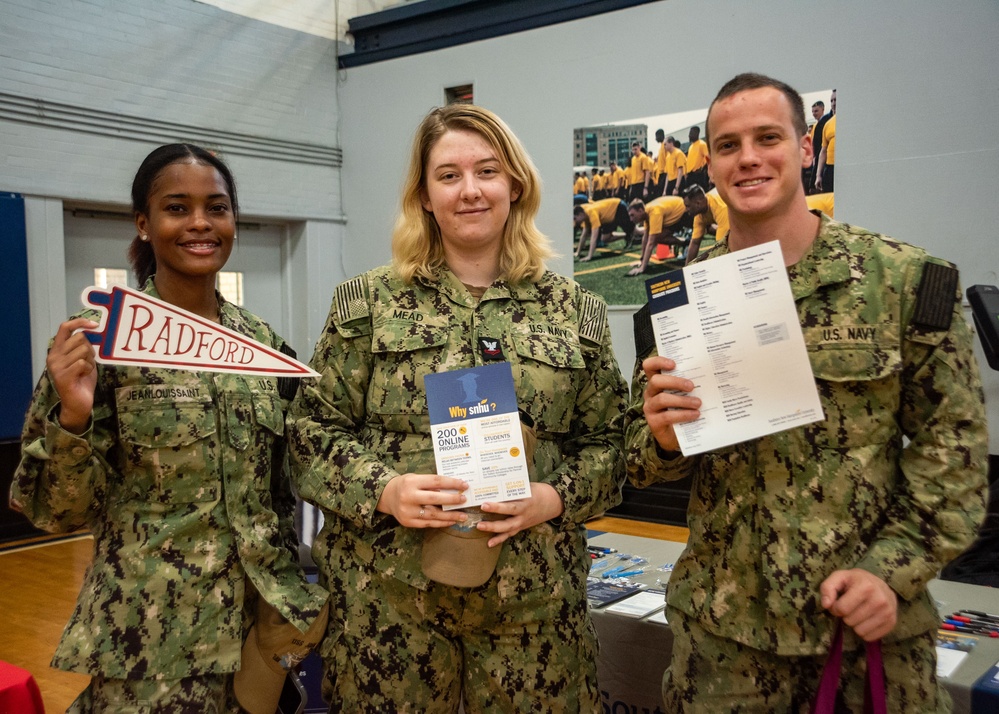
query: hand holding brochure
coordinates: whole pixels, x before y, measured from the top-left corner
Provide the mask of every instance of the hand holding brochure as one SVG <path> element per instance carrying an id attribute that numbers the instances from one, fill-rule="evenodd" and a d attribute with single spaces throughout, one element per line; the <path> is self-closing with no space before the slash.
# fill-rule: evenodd
<path id="1" fill-rule="evenodd" d="M 701 417 L 694 422 L 676 425 L 675 429 L 682 453 L 689 456 L 820 420 L 824 417 L 778 241 L 772 242 L 698 263 L 649 279 L 646 284 L 654 333 L 659 354 L 676 362 L 675 374 L 691 380 L 696 387 L 690 394 L 702 400 Z"/>
<path id="2" fill-rule="evenodd" d="M 488 365 L 428 375 L 424 379 L 426 390 L 436 464 L 438 474 L 465 480 L 469 483 L 466 502 L 460 505 L 442 506 L 444 510 L 473 507 L 488 501 L 499 502 L 530 497 L 531 491 L 511 366 L 506 362 L 496 362 Z"/>

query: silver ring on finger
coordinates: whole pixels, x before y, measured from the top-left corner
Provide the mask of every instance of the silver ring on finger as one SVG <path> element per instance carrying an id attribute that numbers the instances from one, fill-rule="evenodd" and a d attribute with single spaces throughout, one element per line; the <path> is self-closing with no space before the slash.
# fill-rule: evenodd
<path id="1" fill-rule="evenodd" d="M 418 516 L 421 519 L 425 518 L 426 512 L 426 508 L 421 506 Z"/>

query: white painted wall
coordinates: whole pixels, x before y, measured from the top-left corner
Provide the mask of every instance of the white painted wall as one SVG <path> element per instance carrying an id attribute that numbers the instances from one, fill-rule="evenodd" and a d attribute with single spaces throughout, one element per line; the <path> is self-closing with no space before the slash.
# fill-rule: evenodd
<path id="1" fill-rule="evenodd" d="M 569 205 L 563 179 L 572 161 L 572 128 L 601 122 L 706 107 L 722 83 L 741 71 L 758 71 L 781 78 L 804 91 L 821 87 L 838 88 L 837 217 L 912 242 L 959 264 L 963 285 L 999 283 L 999 260 L 989 213 L 999 191 L 999 136 L 990 119 L 999 115 L 999 3 L 994 0 L 913 0 L 906 4 L 849 0 L 803 3 L 798 0 L 668 0 L 531 31 L 347 70 L 340 91 L 344 156 L 343 206 L 349 216 L 343 269 L 350 275 L 388 261 L 391 229 L 412 132 L 426 111 L 442 102 L 444 87 L 473 82 L 476 101 L 501 115 L 524 142 L 550 187 L 539 217 L 539 226 L 553 239 L 562 255 L 551 267 L 572 275 Z M 627 375 L 634 360 L 630 309 L 611 311 L 616 354 Z M 992 435 L 990 453 L 999 453 L 999 379 L 986 365 L 983 370 Z M 643 39 L 650 54 L 659 53 L 661 71 L 628 69 L 633 45 Z"/>

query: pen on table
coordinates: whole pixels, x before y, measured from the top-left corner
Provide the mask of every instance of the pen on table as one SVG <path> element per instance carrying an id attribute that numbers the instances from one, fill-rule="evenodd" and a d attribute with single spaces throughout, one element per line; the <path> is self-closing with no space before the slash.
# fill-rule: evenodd
<path id="1" fill-rule="evenodd" d="M 605 559 L 599 559 L 591 563 L 590 573 L 592 573 L 603 569 L 613 564 L 617 564 L 616 570 L 621 570 L 628 567 L 627 558 L 620 556 L 616 559 L 612 558 Z"/>
<path id="2" fill-rule="evenodd" d="M 995 615 L 975 610 L 961 609 L 957 613 L 974 616 L 980 618 L 986 619 L 993 622 L 999 623 L 999 615 Z"/>
<path id="3" fill-rule="evenodd" d="M 613 548 L 597 546 L 588 545 L 587 548 L 591 553 L 595 553 L 604 555 L 618 552 Z"/>
<path id="4" fill-rule="evenodd" d="M 940 625 L 940 628 L 944 630 L 962 632 L 981 635 L 986 635 L 993 638 L 999 638 L 999 631 L 989 629 L 973 627 L 959 624 L 952 624 L 946 622 Z"/>
<path id="5" fill-rule="evenodd" d="M 603 573 L 602 577 L 607 578 L 614 577 L 618 577 L 628 569 L 642 564 L 641 562 L 643 559 L 636 557 L 628 559 L 622 564 Z"/>
<path id="6" fill-rule="evenodd" d="M 987 619 L 975 618 L 957 614 L 953 614 L 946 617 L 945 619 L 949 621 L 954 621 L 958 624 L 977 625 L 975 626 L 989 627 L 995 629 L 999 629 L 999 623 Z"/>
<path id="7" fill-rule="evenodd" d="M 644 572 L 643 568 L 638 570 L 629 571 L 617 573 L 612 577 L 620 578 L 643 574 Z"/>
<path id="8" fill-rule="evenodd" d="M 999 630 L 999 626 L 990 623 L 972 622 L 967 621 L 968 618 L 956 619 L 953 617 L 948 617 L 944 619 L 945 623 L 958 626 L 989 631 L 995 630 Z"/>

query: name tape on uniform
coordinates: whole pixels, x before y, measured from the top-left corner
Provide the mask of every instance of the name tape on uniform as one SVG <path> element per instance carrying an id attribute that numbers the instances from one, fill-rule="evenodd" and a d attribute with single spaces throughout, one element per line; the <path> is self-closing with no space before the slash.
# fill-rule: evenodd
<path id="1" fill-rule="evenodd" d="M 251 338 L 154 297 L 124 286 L 114 286 L 109 291 L 94 286 L 84 290 L 81 299 L 85 307 L 97 308 L 103 312 L 98 330 L 82 331 L 94 347 L 98 363 L 235 373 L 283 377 L 318 377 L 318 373 L 296 360 Z"/>

